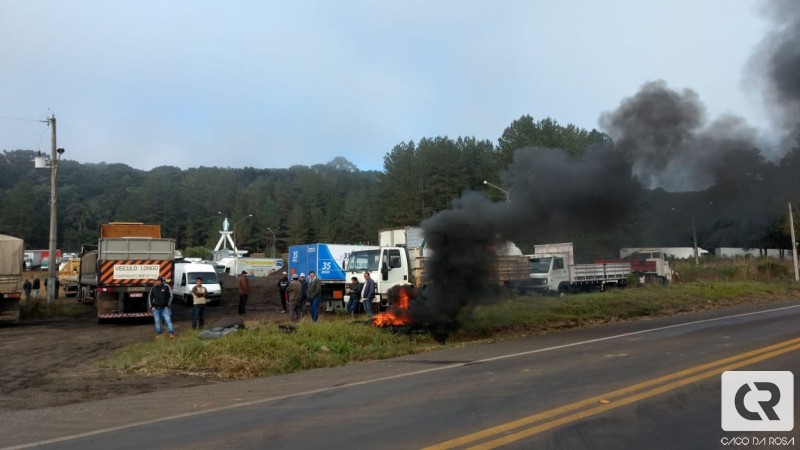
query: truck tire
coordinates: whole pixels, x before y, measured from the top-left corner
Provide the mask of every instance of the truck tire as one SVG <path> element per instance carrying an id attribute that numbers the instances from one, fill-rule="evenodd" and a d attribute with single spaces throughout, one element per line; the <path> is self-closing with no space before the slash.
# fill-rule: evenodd
<path id="1" fill-rule="evenodd" d="M 558 290 L 559 294 L 566 294 L 572 292 L 568 283 L 562 282 L 563 283 L 559 284 Z"/>
<path id="2" fill-rule="evenodd" d="M 185 296 L 184 294 L 184 305 L 188 307 L 192 307 L 193 305 L 193 297 L 190 295 L 186 294 Z"/>

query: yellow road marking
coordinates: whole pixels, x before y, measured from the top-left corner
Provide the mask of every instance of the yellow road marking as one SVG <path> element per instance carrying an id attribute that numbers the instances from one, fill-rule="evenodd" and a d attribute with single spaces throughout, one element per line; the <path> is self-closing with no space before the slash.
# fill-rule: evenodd
<path id="1" fill-rule="evenodd" d="M 727 370 L 731 370 L 758 362 L 800 349 L 800 337 L 790 340 L 677 372 L 651 380 L 536 414 L 427 447 L 423 450 L 442 450 L 460 447 L 495 437 L 514 430 L 548 420 L 547 422 L 506 435 L 473 447 L 475 449 L 490 449 L 516 441 L 556 427 L 632 403 L 720 374 Z M 560 418 L 564 414 L 589 407 L 592 407 Z M 652 389 L 639 392 L 652 387 Z"/>

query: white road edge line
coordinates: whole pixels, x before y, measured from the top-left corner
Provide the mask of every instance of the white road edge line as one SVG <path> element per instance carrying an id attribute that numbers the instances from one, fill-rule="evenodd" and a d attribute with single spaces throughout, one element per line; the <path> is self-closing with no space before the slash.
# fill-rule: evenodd
<path id="1" fill-rule="evenodd" d="M 766 310 L 695 321 L 666 326 L 609 336 L 539 349 L 499 356 L 468 362 L 461 362 L 373 379 L 354 382 L 312 390 L 228 405 L 200 411 L 195 411 L 113 427 L 15 446 L 0 448 L 0 450 L 16 450 L 52 444 L 107 433 L 179 419 L 255 405 L 297 397 L 307 396 L 330 391 L 377 382 L 381 382 L 465 366 L 507 359 L 610 340 L 682 327 L 742 317 L 769 313 L 791 309 L 800 308 L 800 305 L 797 305 Z"/>

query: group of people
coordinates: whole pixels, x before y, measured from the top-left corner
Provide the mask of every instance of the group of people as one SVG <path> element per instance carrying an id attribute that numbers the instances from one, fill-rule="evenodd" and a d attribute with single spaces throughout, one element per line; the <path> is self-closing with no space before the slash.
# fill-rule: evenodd
<path id="1" fill-rule="evenodd" d="M 281 304 L 281 313 L 285 313 L 288 309 L 291 321 L 299 321 L 302 316 L 306 311 L 306 305 L 307 305 L 313 322 L 317 322 L 319 317 L 319 310 L 322 298 L 322 286 L 314 271 L 311 271 L 307 281 L 304 273 L 292 275 L 292 279 L 290 282 L 286 272 L 283 272 L 281 278 L 277 283 Z"/>
<path id="2" fill-rule="evenodd" d="M 290 282 L 287 272 L 283 272 L 281 278 L 277 283 L 281 304 L 281 313 L 285 313 L 288 309 L 291 321 L 298 321 L 307 310 L 310 314 L 312 322 L 317 322 L 319 317 L 319 311 L 322 299 L 321 284 L 314 271 L 310 271 L 308 280 L 306 280 L 305 273 L 293 274 Z M 357 277 L 352 277 L 351 282 L 346 289 L 349 299 L 346 310 L 352 316 L 358 312 L 358 305 L 363 303 L 365 314 L 371 318 L 373 314 L 373 303 L 376 292 L 376 286 L 367 270 L 364 274 L 365 281 L 363 284 L 359 283 Z"/>
<path id="3" fill-rule="evenodd" d="M 33 280 L 26 278 L 23 284 L 23 290 L 25 297 L 25 304 L 29 304 L 31 298 L 32 296 L 34 300 L 38 300 L 39 296 L 39 292 L 41 287 L 41 282 L 38 276 L 34 275 Z"/>
<path id="4" fill-rule="evenodd" d="M 293 274 L 290 281 L 287 273 L 283 271 L 281 279 L 277 283 L 281 304 L 281 313 L 289 312 L 290 320 L 295 322 L 300 320 L 304 313 L 309 312 L 313 322 L 318 322 L 322 297 L 322 285 L 315 272 L 311 270 L 307 281 L 305 274 Z M 175 332 L 171 317 L 172 292 L 164 277 L 160 276 L 150 291 L 148 297 L 148 307 L 153 314 L 157 339 L 161 338 L 163 331 L 162 323 L 167 329 L 170 339 L 175 339 Z M 352 316 L 359 311 L 358 304 L 363 304 L 364 313 L 371 318 L 373 314 L 373 303 L 376 293 L 376 286 L 368 271 L 364 273 L 365 283 L 359 283 L 357 278 L 353 276 L 347 288 L 348 295 L 347 312 Z M 203 285 L 202 277 L 197 277 L 191 292 L 193 300 L 192 319 L 192 329 L 202 329 L 205 323 L 205 312 L 207 301 L 207 290 Z M 238 314 L 245 315 L 246 305 L 251 290 L 247 272 L 243 270 L 237 281 L 237 288 L 239 295 Z M 39 279 L 34 277 L 34 282 L 29 284 L 36 287 L 34 297 L 38 296 Z M 27 299 L 30 290 L 24 287 Z"/>
<path id="5" fill-rule="evenodd" d="M 172 292 L 164 277 L 161 276 L 157 278 L 156 285 L 151 288 L 148 297 L 148 306 L 154 317 L 156 334 L 155 338 L 160 339 L 163 333 L 162 322 L 166 326 L 170 339 L 176 338 L 174 327 L 171 318 Z M 205 324 L 205 314 L 208 290 L 203 285 L 203 278 L 197 277 L 191 291 L 193 303 L 191 328 L 194 330 L 203 328 Z M 240 299 L 240 312 L 242 309 L 242 304 Z M 246 294 L 243 302 L 246 302 Z M 247 289 L 249 293 L 249 283 Z"/>

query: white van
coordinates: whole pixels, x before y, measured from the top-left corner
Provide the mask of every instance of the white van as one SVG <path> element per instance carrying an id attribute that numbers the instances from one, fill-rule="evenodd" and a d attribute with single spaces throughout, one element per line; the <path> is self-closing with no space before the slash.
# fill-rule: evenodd
<path id="1" fill-rule="evenodd" d="M 203 281 L 203 285 L 207 290 L 207 300 L 209 304 L 219 305 L 221 300 L 221 287 L 217 273 L 213 265 L 204 263 L 191 263 L 179 262 L 174 265 L 175 269 L 174 278 L 174 285 L 172 291 L 173 301 L 182 302 L 188 306 L 192 306 L 193 302 L 191 291 L 196 282 L 196 278 L 200 277 Z"/>

